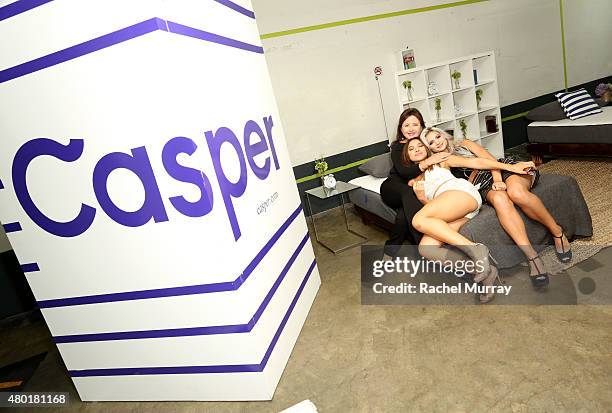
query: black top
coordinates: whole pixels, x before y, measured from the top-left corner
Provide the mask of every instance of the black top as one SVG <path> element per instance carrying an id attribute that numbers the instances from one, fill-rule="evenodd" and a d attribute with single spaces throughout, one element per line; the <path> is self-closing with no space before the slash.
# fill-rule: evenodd
<path id="1" fill-rule="evenodd" d="M 451 167 L 451 173 L 457 178 L 464 179 L 469 181 L 469 177 L 470 177 L 474 169 L 465 167 Z M 464 157 L 469 158 L 476 158 L 476 155 L 472 151 L 461 145 L 457 147 L 453 153 L 455 155 Z"/>
<path id="2" fill-rule="evenodd" d="M 389 178 L 398 178 L 407 182 L 411 179 L 413 179 L 420 175 L 422 172 L 417 164 L 404 165 L 402 161 L 402 151 L 405 143 L 394 142 L 391 146 L 391 157 L 393 165 L 389 173 Z"/>

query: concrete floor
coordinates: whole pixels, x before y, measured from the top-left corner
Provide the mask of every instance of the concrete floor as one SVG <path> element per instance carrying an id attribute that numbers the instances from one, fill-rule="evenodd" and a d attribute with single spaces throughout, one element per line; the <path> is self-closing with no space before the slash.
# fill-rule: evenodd
<path id="1" fill-rule="evenodd" d="M 612 267 L 612 247 L 602 251 L 594 257 L 560 275 L 552 276 L 550 289 L 589 277 L 597 282 L 598 291 L 606 290 L 594 302 L 600 305 L 439 305 L 361 305 L 360 278 L 360 248 L 354 248 L 335 256 L 315 242 L 315 250 L 322 281 L 321 287 L 271 402 L 251 402 L 81 403 L 66 373 L 43 322 L 0 332 L 0 367 L 49 349 L 49 353 L 26 387 L 25 391 L 67 391 L 71 393 L 71 404 L 68 408 L 57 409 L 47 408 L 47 412 L 229 412 L 276 412 L 309 398 L 321 412 L 376 411 L 402 412 L 409 411 L 504 412 L 561 411 L 612 412 L 612 317 L 610 271 Z M 507 282 L 528 294 L 543 294 L 532 291 L 524 267 L 505 271 Z M 354 216 L 351 220 L 353 227 L 368 236 L 372 244 L 385 242 L 385 234 L 377 229 L 364 227 Z M 342 221 L 332 213 L 323 218 L 324 235 L 338 234 Z M 504 304 L 496 297 L 495 303 Z"/>

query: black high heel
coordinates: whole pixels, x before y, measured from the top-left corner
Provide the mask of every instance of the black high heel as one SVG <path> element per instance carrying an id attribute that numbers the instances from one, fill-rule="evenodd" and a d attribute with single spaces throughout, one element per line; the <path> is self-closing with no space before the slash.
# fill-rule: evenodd
<path id="1" fill-rule="evenodd" d="M 562 227 L 560 227 L 561 229 L 561 235 L 559 236 L 555 236 L 555 235 L 551 233 L 553 237 L 561 240 L 561 245 L 562 251 L 560 254 L 557 250 L 555 245 L 555 252 L 557 257 L 560 262 L 565 263 L 571 261 L 572 257 L 571 244 L 568 251 L 565 251 L 564 246 L 563 237 L 567 238 L 567 237 L 564 232 Z M 568 245 L 569 243 L 569 238 L 568 240 Z"/>
<path id="2" fill-rule="evenodd" d="M 529 277 L 533 287 L 537 289 L 547 286 L 549 283 L 549 277 L 547 272 L 541 272 L 540 269 L 535 260 L 541 257 L 537 255 L 533 258 L 527 260 L 533 263 L 536 269 L 537 273 L 536 275 L 529 275 Z"/>

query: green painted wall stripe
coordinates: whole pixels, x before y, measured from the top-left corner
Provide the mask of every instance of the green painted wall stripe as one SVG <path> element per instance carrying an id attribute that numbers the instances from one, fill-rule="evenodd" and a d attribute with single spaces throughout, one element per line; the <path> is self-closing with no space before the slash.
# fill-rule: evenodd
<path id="1" fill-rule="evenodd" d="M 559 0 L 560 14 L 561 33 L 562 47 L 563 64 L 564 76 L 564 83 L 565 91 L 569 90 L 568 89 L 567 73 L 566 54 L 565 39 L 564 28 L 564 19 L 563 4 L 563 0 Z"/>
<path id="2" fill-rule="evenodd" d="M 355 167 L 360 165 L 368 161 L 371 157 L 364 159 L 347 164 L 339 167 L 333 168 L 327 171 L 326 174 L 333 173 L 334 173 Z M 295 180 L 297 184 L 315 179 L 320 177 L 322 175 L 316 174 L 308 176 Z"/>
<path id="3" fill-rule="evenodd" d="M 487 1 L 490 0 L 463 0 L 465 1 L 460 1 L 432 6 L 405 10 L 351 19 L 309 26 L 288 30 L 270 33 L 260 35 L 261 39 L 266 39 L 280 37 L 300 33 L 319 30 L 346 25 L 395 17 L 399 16 L 419 13 L 455 7 Z"/>
<path id="4" fill-rule="evenodd" d="M 503 122 L 516 119 L 519 118 L 523 117 L 530 111 L 526 111 L 521 113 L 520 113 L 502 118 L 502 122 Z"/>

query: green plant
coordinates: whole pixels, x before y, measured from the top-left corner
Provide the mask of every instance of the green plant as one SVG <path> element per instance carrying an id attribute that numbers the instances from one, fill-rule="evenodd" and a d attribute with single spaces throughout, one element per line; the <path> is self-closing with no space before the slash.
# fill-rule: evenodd
<path id="1" fill-rule="evenodd" d="M 477 89 L 476 92 L 476 96 L 477 104 L 480 104 L 481 100 L 482 100 L 483 90 L 481 89 Z"/>
<path id="2" fill-rule="evenodd" d="M 459 122 L 460 129 L 462 133 L 464 139 L 466 138 L 467 132 L 467 124 L 465 120 L 466 119 L 461 119 Z"/>
<path id="3" fill-rule="evenodd" d="M 405 89 L 411 89 L 412 87 L 412 82 L 409 80 L 405 80 L 402 84 Z"/>
<path id="4" fill-rule="evenodd" d="M 456 70 L 455 70 L 451 73 L 451 77 L 456 80 L 460 79 L 461 77 L 461 73 Z"/>
<path id="5" fill-rule="evenodd" d="M 319 159 L 315 159 L 315 164 L 314 168 L 316 171 L 318 175 L 323 175 L 328 169 L 328 165 L 323 156 Z"/>
<path id="6" fill-rule="evenodd" d="M 435 97 L 435 105 L 434 109 L 437 111 L 440 111 L 441 109 L 441 98 L 437 97 L 436 99 Z"/>

